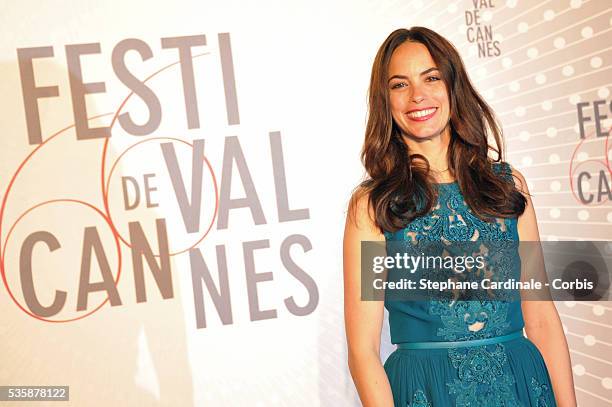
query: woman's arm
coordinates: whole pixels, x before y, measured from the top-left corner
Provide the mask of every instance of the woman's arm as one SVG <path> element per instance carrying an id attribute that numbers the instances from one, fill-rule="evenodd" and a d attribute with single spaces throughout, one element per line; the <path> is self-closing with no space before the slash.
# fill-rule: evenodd
<path id="1" fill-rule="evenodd" d="M 560 319 L 553 301 L 538 300 L 540 301 L 522 301 L 522 310 L 525 323 L 525 329 L 528 337 L 536 346 L 542 354 L 550 375 L 558 407 L 577 407 L 569 352 L 567 343 Z M 518 230 L 520 242 L 536 242 L 540 240 L 536 217 L 525 179 L 519 171 L 512 169 L 513 174 L 521 181 L 517 186 L 527 199 L 527 205 L 523 214 L 518 220 Z"/>
<path id="2" fill-rule="evenodd" d="M 349 206 L 345 227 L 343 245 L 344 303 L 345 326 L 348 348 L 348 366 L 362 403 L 364 407 L 393 407 L 394 403 L 392 393 L 389 382 L 380 359 L 380 338 L 384 314 L 384 301 L 361 301 L 361 241 L 384 241 L 384 235 L 378 230 L 373 221 L 372 212 L 368 204 L 367 196 L 363 195 L 359 199 L 355 199 Z"/>

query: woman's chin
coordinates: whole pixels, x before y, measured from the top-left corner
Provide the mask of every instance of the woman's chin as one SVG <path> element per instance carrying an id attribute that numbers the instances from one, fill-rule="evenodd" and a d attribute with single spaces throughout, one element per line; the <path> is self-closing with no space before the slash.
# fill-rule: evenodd
<path id="1" fill-rule="evenodd" d="M 416 141 L 427 141 L 432 139 L 440 135 L 440 131 L 421 131 L 417 133 L 404 133 L 404 137 L 411 140 Z"/>

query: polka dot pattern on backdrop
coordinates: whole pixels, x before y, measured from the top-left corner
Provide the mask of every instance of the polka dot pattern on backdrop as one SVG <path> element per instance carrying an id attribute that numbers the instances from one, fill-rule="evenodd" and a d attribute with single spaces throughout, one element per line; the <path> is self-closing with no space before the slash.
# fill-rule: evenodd
<path id="1" fill-rule="evenodd" d="M 593 307 L 593 314 L 597 316 L 601 316 L 604 314 L 605 310 L 602 306 L 598 304 Z"/>
<path id="2" fill-rule="evenodd" d="M 592 57 L 590 61 L 590 64 L 592 68 L 599 68 L 603 65 L 603 61 L 601 57 L 597 56 L 593 57 Z"/>
<path id="3" fill-rule="evenodd" d="M 570 7 L 575 9 L 580 8 L 582 4 L 582 0 L 571 0 L 570 3 Z"/>
<path id="4" fill-rule="evenodd" d="M 556 192 L 560 191 L 561 187 L 561 183 L 560 182 L 555 180 L 550 183 L 550 187 L 551 191 Z"/>
<path id="5" fill-rule="evenodd" d="M 544 20 L 548 21 L 552 21 L 553 20 L 555 16 L 555 12 L 553 10 L 547 9 L 543 14 L 543 16 Z"/>
<path id="6" fill-rule="evenodd" d="M 562 37 L 556 37 L 553 42 L 553 44 L 555 47 L 555 48 L 559 49 L 563 48 L 566 44 L 566 42 L 564 38 Z"/>
<path id="7" fill-rule="evenodd" d="M 535 58 L 539 55 L 539 52 L 537 48 L 536 47 L 532 47 L 527 50 L 527 55 L 530 59 L 534 59 Z"/>
<path id="8" fill-rule="evenodd" d="M 586 370 L 583 365 L 579 364 L 573 366 L 573 372 L 578 376 L 582 376 L 585 374 Z"/>
<path id="9" fill-rule="evenodd" d="M 594 336 L 592 335 L 586 335 L 584 338 L 584 343 L 588 346 L 592 346 L 596 344 L 596 340 Z"/>

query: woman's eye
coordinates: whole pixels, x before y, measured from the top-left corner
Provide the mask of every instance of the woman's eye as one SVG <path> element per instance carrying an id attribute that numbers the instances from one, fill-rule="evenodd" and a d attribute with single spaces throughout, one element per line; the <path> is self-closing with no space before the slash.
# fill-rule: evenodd
<path id="1" fill-rule="evenodd" d="M 393 85 L 392 84 L 392 89 L 396 89 L 404 86 L 406 85 L 403 83 L 397 83 Z"/>
<path id="2" fill-rule="evenodd" d="M 429 79 L 438 80 L 441 79 L 435 76 L 431 76 L 429 77 L 427 78 Z"/>

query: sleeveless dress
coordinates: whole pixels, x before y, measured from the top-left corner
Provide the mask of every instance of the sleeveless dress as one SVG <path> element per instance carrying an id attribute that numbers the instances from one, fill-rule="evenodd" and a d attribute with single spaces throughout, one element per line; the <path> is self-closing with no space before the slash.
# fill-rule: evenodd
<path id="1" fill-rule="evenodd" d="M 552 407 L 556 405 L 548 372 L 542 356 L 534 344 L 521 334 L 524 324 L 520 301 L 500 301 L 492 299 L 449 301 L 437 298 L 409 301 L 390 300 L 385 293 L 385 307 L 388 311 L 391 340 L 392 344 L 423 342 L 485 341 L 513 333 L 515 338 L 504 342 L 471 346 L 425 349 L 395 349 L 383 364 L 391 386 L 395 407 Z M 403 229 L 394 233 L 385 231 L 388 256 L 391 242 L 404 241 L 447 242 L 515 242 L 518 246 L 517 218 L 498 219 L 494 222 L 486 222 L 476 217 L 466 204 L 457 182 L 438 184 L 438 203 L 430 213 L 415 219 Z M 499 273 L 518 273 L 520 279 L 520 259 L 517 251 L 515 256 L 504 256 L 505 260 L 518 259 L 518 268 L 515 262 L 500 262 Z M 510 166 L 506 163 L 493 163 L 494 171 L 509 182 L 513 182 Z"/>

